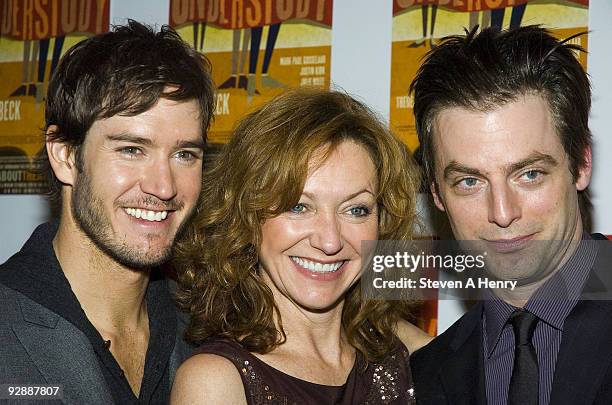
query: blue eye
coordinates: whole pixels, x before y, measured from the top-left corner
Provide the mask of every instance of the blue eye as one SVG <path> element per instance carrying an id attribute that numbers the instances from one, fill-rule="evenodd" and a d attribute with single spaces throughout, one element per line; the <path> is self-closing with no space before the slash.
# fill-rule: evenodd
<path id="1" fill-rule="evenodd" d="M 533 181 L 537 180 L 542 174 L 540 171 L 536 170 L 529 170 L 522 175 L 526 180 Z"/>
<path id="2" fill-rule="evenodd" d="M 135 155 L 141 153 L 142 153 L 141 149 L 137 147 L 133 146 L 126 146 L 128 147 L 124 147 L 119 150 L 122 153 L 128 155 Z"/>
<path id="3" fill-rule="evenodd" d="M 462 188 L 472 188 L 477 186 L 479 180 L 475 178 L 471 177 L 470 177 L 459 180 L 456 184 L 456 185 Z"/>
<path id="4" fill-rule="evenodd" d="M 369 215 L 371 211 L 368 207 L 364 206 L 357 206 L 349 209 L 350 216 L 351 215 L 352 215 L 356 217 L 364 217 Z"/>
<path id="5" fill-rule="evenodd" d="M 483 188 L 484 181 L 478 178 L 474 177 L 465 177 L 459 179 L 454 182 L 453 187 L 454 191 L 460 195 L 470 195 L 477 192 Z"/>
<path id="6" fill-rule="evenodd" d="M 178 151 L 176 155 L 179 159 L 188 161 L 193 160 L 196 158 L 196 155 L 193 153 L 189 151 Z"/>
<path id="7" fill-rule="evenodd" d="M 130 160 L 135 159 L 139 159 L 143 157 L 144 156 L 144 152 L 140 147 L 134 146 L 124 146 L 116 149 L 116 152 L 120 154 L 122 158 Z"/>
<path id="8" fill-rule="evenodd" d="M 295 213 L 302 213 L 306 211 L 306 205 L 302 203 L 299 203 L 290 208 L 290 212 Z"/>
<path id="9" fill-rule="evenodd" d="M 467 178 L 462 180 L 465 186 L 470 187 L 474 187 L 477 183 L 477 179 L 473 178 Z"/>

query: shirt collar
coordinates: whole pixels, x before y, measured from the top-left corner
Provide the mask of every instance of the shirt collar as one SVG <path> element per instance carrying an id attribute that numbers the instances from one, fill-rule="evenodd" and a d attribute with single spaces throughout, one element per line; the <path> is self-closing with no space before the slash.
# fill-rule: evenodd
<path id="1" fill-rule="evenodd" d="M 104 342 L 101 336 L 88 319 L 63 272 L 55 254 L 52 243 L 59 226 L 58 220 L 38 226 L 20 251 L 7 261 L 7 269 L 0 271 L 0 282 L 12 289 L 19 292 L 70 322 L 84 333 L 92 343 L 94 349 L 98 350 L 104 347 Z M 147 288 L 146 297 L 150 324 L 151 340 L 156 343 L 159 339 L 165 341 L 173 341 L 177 331 L 176 309 L 168 285 L 168 280 L 158 276 L 158 272 L 154 270 Z"/>
<path id="2" fill-rule="evenodd" d="M 536 315 L 542 321 L 559 330 L 563 330 L 564 321 L 576 304 L 594 262 L 597 252 L 597 248 L 594 243 L 589 243 L 591 237 L 585 232 L 576 250 L 560 270 L 542 285 L 527 302 L 524 309 Z M 483 291 L 484 305 L 484 330 L 487 346 L 487 356 L 491 356 L 511 313 L 518 309 L 502 300 L 489 289 Z"/>
<path id="3" fill-rule="evenodd" d="M 565 319 L 576 305 L 594 262 L 597 254 L 597 245 L 591 241 L 590 235 L 584 233 L 582 238 L 576 250 L 558 272 L 545 282 L 534 294 L 525 305 L 525 309 L 556 329 L 562 330 Z"/>
<path id="4" fill-rule="evenodd" d="M 510 316 L 517 308 L 500 299 L 491 290 L 487 289 L 482 292 L 484 300 L 484 309 L 483 313 L 484 317 L 484 330 L 487 347 L 487 357 L 491 356 L 500 337 L 503 329 Z"/>

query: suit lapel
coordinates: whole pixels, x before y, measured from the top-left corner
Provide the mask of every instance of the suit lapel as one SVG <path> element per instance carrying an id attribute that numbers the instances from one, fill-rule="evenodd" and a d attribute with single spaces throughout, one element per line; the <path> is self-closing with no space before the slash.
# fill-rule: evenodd
<path id="1" fill-rule="evenodd" d="M 484 372 L 482 338 L 482 325 L 481 321 L 482 303 L 479 303 L 467 313 L 458 327 L 450 346 L 452 351 L 447 360 L 441 367 L 440 376 L 446 395 L 449 404 L 486 405 L 486 397 L 484 381 Z"/>
<path id="2" fill-rule="evenodd" d="M 612 304 L 608 301 L 580 301 L 570 315 L 566 318 L 562 340 L 557 360 L 550 403 L 557 404 L 591 403 L 601 385 L 600 380 L 612 362 L 612 353 L 610 345 L 612 341 Z"/>
<path id="3" fill-rule="evenodd" d="M 13 325 L 13 331 L 27 352 L 30 358 L 49 384 L 63 384 L 63 402 L 71 404 L 92 403 L 109 404 L 114 402 L 108 390 L 96 356 L 84 334 L 70 323 L 42 306 L 25 298 L 20 298 L 19 302 L 23 316 L 24 322 Z"/>

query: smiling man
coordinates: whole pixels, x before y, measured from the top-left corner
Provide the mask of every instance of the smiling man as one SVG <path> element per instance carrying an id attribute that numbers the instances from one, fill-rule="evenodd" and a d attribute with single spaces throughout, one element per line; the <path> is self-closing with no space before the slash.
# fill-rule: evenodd
<path id="1" fill-rule="evenodd" d="M 593 242 L 603 236 L 586 234 L 579 206 L 580 193 L 587 189 L 591 175 L 591 136 L 588 126 L 591 93 L 588 78 L 575 56 L 580 48 L 558 40 L 543 28 L 533 26 L 506 31 L 491 28 L 447 39 L 429 54 L 412 84 L 417 131 L 423 153 L 423 164 L 436 206 L 447 215 L 455 237 L 464 244 L 487 251 L 487 269 L 495 279 L 516 281 L 516 289 L 483 290 L 484 299 L 439 337 L 411 357 L 417 398 L 423 404 L 601 404 L 612 403 L 612 304 L 610 296 L 610 242 Z M 600 291 L 599 300 L 587 299 L 593 291 Z"/>
<path id="2" fill-rule="evenodd" d="M 183 341 L 184 320 L 178 314 L 171 297 L 172 284 L 160 275 L 159 266 L 169 260 L 174 244 L 195 209 L 201 187 L 203 151 L 213 108 L 213 88 L 206 59 L 186 45 L 175 32 L 164 26 L 159 33 L 134 21 L 77 44 L 65 54 L 50 83 L 46 104 L 46 147 L 43 154 L 48 171 L 52 197 L 61 219 L 38 227 L 22 249 L 0 267 L 0 384 L 10 384 L 2 387 L 44 386 L 59 387 L 58 394 L 66 403 L 167 404 L 171 385 L 177 366 L 188 356 L 192 348 Z"/>

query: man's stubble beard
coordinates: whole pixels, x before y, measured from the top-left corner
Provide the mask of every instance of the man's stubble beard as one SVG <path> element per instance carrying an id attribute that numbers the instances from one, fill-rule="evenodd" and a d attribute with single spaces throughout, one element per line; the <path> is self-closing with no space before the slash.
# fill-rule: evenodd
<path id="1" fill-rule="evenodd" d="M 185 230 L 186 226 L 195 212 L 195 206 L 182 222 L 173 238 L 158 252 L 153 252 L 148 249 L 141 251 L 128 245 L 129 241 L 118 239 L 113 232 L 110 220 L 104 211 L 103 202 L 98 198 L 93 189 L 90 178 L 84 170 L 81 169 L 73 188 L 71 208 L 73 217 L 80 228 L 99 249 L 121 265 L 137 270 L 147 270 L 167 262 L 172 257 L 172 249 L 176 240 L 180 239 Z M 184 204 L 174 204 L 180 207 Z M 152 238 L 153 234 L 146 237 Z"/>

